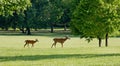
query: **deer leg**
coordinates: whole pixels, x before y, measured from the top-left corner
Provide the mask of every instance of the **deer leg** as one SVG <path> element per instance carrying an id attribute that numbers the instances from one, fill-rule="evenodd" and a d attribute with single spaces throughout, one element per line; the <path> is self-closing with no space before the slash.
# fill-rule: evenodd
<path id="1" fill-rule="evenodd" d="M 55 49 L 56 47 L 56 42 L 54 45 Z"/>
<path id="2" fill-rule="evenodd" d="M 54 46 L 56 48 L 57 41 L 56 43 L 55 41 Z"/>
<path id="3" fill-rule="evenodd" d="M 56 42 L 54 42 L 51 47 L 52 49 L 53 45 L 56 49 Z"/>
<path id="4" fill-rule="evenodd" d="M 52 48 L 55 43 L 53 43 L 51 47 Z"/>
<path id="5" fill-rule="evenodd" d="M 24 47 L 25 49 L 25 46 L 28 44 L 25 44 Z"/>
<path id="6" fill-rule="evenodd" d="M 33 43 L 31 47 L 34 47 L 34 45 Z"/>
<path id="7" fill-rule="evenodd" d="M 26 45 L 29 47 L 29 44 Z"/>

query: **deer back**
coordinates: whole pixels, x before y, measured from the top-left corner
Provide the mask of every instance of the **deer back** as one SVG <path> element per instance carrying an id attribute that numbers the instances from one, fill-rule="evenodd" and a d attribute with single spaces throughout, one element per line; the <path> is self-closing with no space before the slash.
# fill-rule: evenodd
<path id="1" fill-rule="evenodd" d="M 54 38 L 54 40 L 53 38 L 54 42 L 64 43 L 67 39 L 65 38 Z"/>
<path id="2" fill-rule="evenodd" d="M 26 44 L 33 44 L 37 42 L 39 40 L 25 40 Z"/>

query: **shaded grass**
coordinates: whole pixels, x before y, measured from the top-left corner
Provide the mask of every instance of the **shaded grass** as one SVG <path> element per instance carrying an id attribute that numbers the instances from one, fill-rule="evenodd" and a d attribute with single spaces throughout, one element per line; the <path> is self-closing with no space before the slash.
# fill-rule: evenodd
<path id="1" fill-rule="evenodd" d="M 71 35 L 71 31 L 69 30 L 65 31 L 62 29 L 63 30 L 59 29 L 61 30 L 57 29 L 56 30 L 55 28 L 54 33 L 50 33 L 50 30 L 44 29 L 46 30 L 33 31 L 31 31 L 32 35 L 27 35 L 23 33 L 22 34 L 19 30 L 13 31 L 14 30 L 4 31 L 0 31 L 0 36 L 49 36 L 49 37 L 62 36 Z"/>
<path id="2" fill-rule="evenodd" d="M 120 49 L 119 47 L 110 47 L 106 48 L 104 47 L 100 48 L 94 47 L 81 47 L 77 48 L 51 48 L 53 49 L 49 48 L 11 48 L 13 49 L 9 48 L 0 48 L 0 50 L 3 50 L 0 53 L 0 65 L 5 66 L 21 66 L 19 65 L 25 66 L 29 66 L 27 65 L 31 66 L 35 65 L 36 66 L 62 66 L 60 65 L 65 66 L 82 66 L 80 65 L 85 66 L 118 66 L 120 65 L 119 61 L 120 63 L 120 51 L 119 53 Z"/>
<path id="3" fill-rule="evenodd" d="M 21 60 L 25 61 L 29 61 L 42 60 L 46 60 L 47 59 L 48 60 L 53 59 L 57 59 L 61 58 L 59 59 L 73 58 L 80 59 L 93 58 L 106 57 L 108 57 L 117 56 L 115 57 L 120 56 L 120 53 L 115 53 L 117 54 L 65 54 L 51 55 L 35 55 L 21 56 L 10 56 L 12 57 L 8 56 L 0 56 L 0 62 L 9 61 L 21 61 Z"/>

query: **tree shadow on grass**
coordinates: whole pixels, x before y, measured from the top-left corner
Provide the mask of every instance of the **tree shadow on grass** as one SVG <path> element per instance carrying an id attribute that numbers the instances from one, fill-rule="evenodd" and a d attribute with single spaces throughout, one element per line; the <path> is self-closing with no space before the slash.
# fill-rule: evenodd
<path id="1" fill-rule="evenodd" d="M 35 55 L 21 56 L 0 56 L 0 62 L 13 61 L 30 61 L 39 60 L 43 60 L 56 59 L 61 59 L 74 58 L 78 58 L 76 59 L 80 58 L 78 59 L 83 58 L 91 58 L 104 57 L 109 57 L 116 56 L 120 56 L 120 54 L 60 54 L 58 55 Z"/>

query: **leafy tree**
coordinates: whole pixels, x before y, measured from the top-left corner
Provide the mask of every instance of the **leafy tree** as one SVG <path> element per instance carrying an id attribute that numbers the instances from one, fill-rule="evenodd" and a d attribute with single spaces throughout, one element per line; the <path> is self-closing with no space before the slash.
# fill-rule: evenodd
<path id="1" fill-rule="evenodd" d="M 10 16 L 6 18 L 7 17 L 1 16 L 0 17 L 0 27 L 4 30 L 9 30 L 7 29 L 11 26 L 11 22 L 8 21 L 11 21 L 11 17 Z"/>
<path id="2" fill-rule="evenodd" d="M 38 28 L 46 28 L 47 27 L 44 21 L 43 14 L 44 16 L 44 9 L 47 5 L 48 7 L 48 0 L 32 0 L 33 5 L 34 9 L 34 11 L 37 11 L 35 12 L 34 23 L 33 28 L 37 29 Z"/>
<path id="3" fill-rule="evenodd" d="M 101 39 L 106 38 L 106 43 L 105 45 L 107 48 L 108 44 L 108 38 L 109 34 L 117 30 L 118 30 L 118 28 L 120 24 L 119 12 L 118 7 L 119 9 L 120 1 L 118 0 L 80 0 L 80 2 L 78 6 L 76 8 L 73 14 L 71 25 L 71 29 L 74 34 L 78 34 L 81 35 L 81 38 L 85 37 L 85 38 L 89 40 L 89 41 L 93 39 L 91 38 L 98 38 L 99 40 L 99 47 L 101 47 Z"/>
<path id="4" fill-rule="evenodd" d="M 61 22 L 64 26 L 64 30 L 66 31 L 66 26 L 70 21 L 70 15 L 69 17 L 70 10 L 68 9 L 64 9 L 63 13 L 60 19 L 60 24 Z"/>
<path id="5" fill-rule="evenodd" d="M 0 15 L 8 16 L 9 15 L 13 15 L 13 14 L 16 10 L 18 12 L 26 10 L 26 8 L 30 6 L 31 3 L 30 0 L 0 0 Z"/>
<path id="6" fill-rule="evenodd" d="M 21 29 L 19 30 L 22 31 L 22 33 L 26 33 L 25 26 L 26 28 L 26 25 L 24 21 L 25 21 L 25 14 L 22 14 L 22 13 L 16 16 L 18 17 L 16 17 L 14 16 L 16 20 L 17 18 L 17 28 Z"/>
<path id="7" fill-rule="evenodd" d="M 33 18 L 34 17 L 33 14 L 34 14 L 31 7 L 27 9 L 27 11 L 24 12 L 25 13 L 25 18 L 24 18 L 25 20 L 24 20 L 25 28 L 26 28 L 26 33 L 27 35 L 31 35 L 31 31 L 30 30 L 31 29 L 31 26 L 33 21 Z M 33 17 L 32 16 L 33 16 Z"/>
<path id="8" fill-rule="evenodd" d="M 51 33 L 53 33 L 54 30 L 54 24 L 57 23 L 59 21 L 59 17 L 61 12 L 60 12 L 61 11 L 60 8 L 57 7 L 58 6 L 58 4 L 56 4 L 56 1 L 54 2 L 52 0 L 48 2 L 48 6 L 46 6 L 43 12 L 44 12 L 44 17 L 43 17 L 46 23 L 47 22 L 51 29 Z M 57 3 L 59 3 L 57 2 Z M 59 1 L 59 0 L 58 0 Z"/>
<path id="9" fill-rule="evenodd" d="M 14 29 L 18 26 L 16 26 L 17 24 L 16 17 L 15 20 L 13 16 L 17 16 L 14 14 L 20 14 L 25 12 L 23 11 L 27 9 L 27 7 L 31 6 L 31 4 L 30 0 L 0 0 L 0 17 L 1 15 L 0 20 L 1 18 L 0 23 L 2 28 L 4 29 L 4 27 L 7 31 L 8 29 L 11 25 Z M 14 20 L 13 21 L 13 19 L 14 19 Z"/>
<path id="10" fill-rule="evenodd" d="M 64 30 L 66 31 L 67 27 L 66 27 L 69 23 L 71 19 L 70 16 L 70 8 L 71 0 L 67 1 L 69 0 L 62 0 L 61 3 L 61 4 L 59 8 L 61 9 L 60 22 L 58 22 L 64 26 Z"/>
<path id="11" fill-rule="evenodd" d="M 61 10 L 60 17 L 59 15 L 60 21 L 59 19 L 58 25 L 60 22 L 60 26 L 62 24 L 64 26 L 64 30 L 66 30 L 66 25 L 68 25 L 68 27 L 71 20 L 71 18 L 73 11 L 76 7 L 80 1 L 81 0 L 58 0 L 57 2 L 56 0 L 57 7 Z"/>

